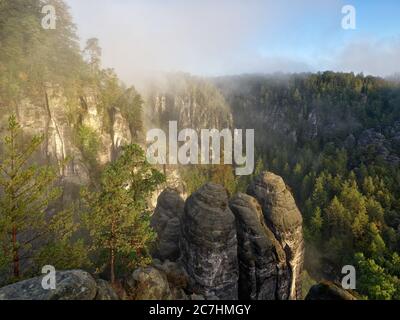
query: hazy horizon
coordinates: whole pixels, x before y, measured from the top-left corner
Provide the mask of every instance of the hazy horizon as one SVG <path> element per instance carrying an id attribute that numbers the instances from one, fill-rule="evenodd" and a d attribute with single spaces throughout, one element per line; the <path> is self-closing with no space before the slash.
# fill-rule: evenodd
<path id="1" fill-rule="evenodd" d="M 287 0 L 278 2 L 269 0 L 232 1 L 224 0 L 216 2 L 210 0 L 187 2 L 180 0 L 161 1 L 93 0 L 67 0 L 83 46 L 87 38 L 97 37 L 103 50 L 103 66 L 114 68 L 124 82 L 133 83 L 144 76 L 168 72 L 184 72 L 201 76 L 217 76 L 256 73 L 291 73 L 324 71 L 328 70 L 369 74 L 379 76 L 388 76 L 400 71 L 400 23 L 396 16 L 400 8 L 400 3 L 393 0 L 380 1 L 354 1 L 328 0 L 323 2 L 315 0 L 301 0 L 294 4 Z M 342 6 L 352 4 L 356 10 L 356 30 L 346 30 L 342 28 Z"/>

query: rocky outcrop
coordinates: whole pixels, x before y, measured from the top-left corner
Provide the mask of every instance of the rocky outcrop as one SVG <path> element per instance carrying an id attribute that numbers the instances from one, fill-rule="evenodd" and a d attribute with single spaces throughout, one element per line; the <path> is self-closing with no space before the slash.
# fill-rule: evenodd
<path id="1" fill-rule="evenodd" d="M 175 190 L 168 188 L 162 192 L 158 198 L 157 205 L 151 218 L 151 225 L 157 233 L 158 236 L 156 246 L 153 253 L 153 256 L 162 260 L 168 259 L 174 261 L 179 258 L 180 252 L 179 248 L 180 226 L 180 220 L 183 215 L 184 207 L 184 201 Z"/>
<path id="2" fill-rule="evenodd" d="M 44 135 L 44 141 L 40 155 L 34 160 L 39 163 L 50 163 L 55 167 L 65 183 L 70 183 L 82 185 L 89 183 L 89 173 L 80 150 L 75 144 L 73 128 L 69 120 L 66 106 L 68 103 L 66 98 L 61 94 L 56 94 L 49 90 L 41 103 L 34 103 L 27 99 L 23 99 L 16 110 L 11 110 L 0 115 L 2 124 L 6 123 L 7 119 L 12 112 L 16 113 L 17 119 L 27 136 L 36 135 Z M 68 156 L 71 160 L 66 165 L 65 162 Z M 5 133 L 0 127 L 0 135 Z"/>
<path id="3" fill-rule="evenodd" d="M 97 293 L 95 299 L 96 300 L 119 300 L 119 298 L 117 294 L 109 282 L 106 281 L 101 279 L 97 279 L 96 281 L 97 287 Z"/>
<path id="4" fill-rule="evenodd" d="M 118 298 L 110 285 L 104 281 L 99 280 L 97 281 L 87 272 L 80 270 L 74 270 L 70 271 L 56 272 L 56 288 L 53 290 L 47 290 L 43 289 L 42 284 L 43 276 L 38 277 L 26 280 L 9 285 L 0 289 L 0 300 L 92 300 L 96 299 L 101 300 L 113 300 Z"/>
<path id="5" fill-rule="evenodd" d="M 132 137 L 128 121 L 122 116 L 121 112 L 118 108 L 114 108 L 113 124 L 112 128 L 112 132 L 111 132 L 113 144 L 113 149 L 116 150 L 120 148 L 122 146 L 128 144 L 132 142 Z"/>
<path id="6" fill-rule="evenodd" d="M 189 291 L 188 287 L 189 281 L 188 275 L 183 267 L 180 263 L 177 263 L 167 260 L 163 263 L 154 263 L 155 267 L 166 275 L 169 285 L 171 291 L 171 295 L 173 300 L 186 300 L 191 298 L 185 293 Z"/>
<path id="7" fill-rule="evenodd" d="M 310 290 L 305 299 L 308 300 L 357 300 L 357 297 L 348 291 L 342 288 L 338 285 L 334 283 L 330 282 L 322 282 L 313 286 L 312 286 Z"/>
<path id="8" fill-rule="evenodd" d="M 16 113 L 17 119 L 24 131 L 24 135 L 44 135 L 45 140 L 40 155 L 35 161 L 39 163 L 50 163 L 58 169 L 63 184 L 86 185 L 90 182 L 90 165 L 84 155 L 77 142 L 77 137 L 81 126 L 92 130 L 98 139 L 99 147 L 95 156 L 99 164 L 105 164 L 112 160 L 112 156 L 121 145 L 132 141 L 128 122 L 116 107 L 109 116 L 110 121 L 108 130 L 104 119 L 106 118 L 99 110 L 99 103 L 96 98 L 98 94 L 95 90 L 85 88 L 79 98 L 67 98 L 61 89 L 55 89 L 48 88 L 41 101 L 32 101 L 28 99 L 23 99 L 14 110 L 8 110 L 0 115 L 0 123 L 5 124 L 10 113 Z M 4 134 L 4 130 L 0 129 L 0 135 Z M 71 110 L 75 110 L 74 114 Z"/>
<path id="9" fill-rule="evenodd" d="M 229 201 L 224 187 L 211 183 L 206 184 L 187 199 L 181 220 L 180 249 L 180 261 L 186 271 L 188 278 L 187 292 L 200 294 L 207 299 L 247 299 L 260 300 L 281 299 L 301 299 L 301 276 L 304 252 L 301 215 L 290 192 L 281 178 L 271 173 L 265 172 L 254 180 L 247 191 L 253 196 L 239 193 Z M 160 196 L 158 206 L 152 224 L 160 229 L 159 234 L 163 234 L 169 221 L 173 224 L 174 214 L 178 216 L 177 205 L 170 206 L 180 198 L 177 194 L 168 189 Z M 179 238 L 179 233 L 173 236 Z"/>
<path id="10" fill-rule="evenodd" d="M 171 288 L 183 289 L 187 289 L 189 281 L 188 276 L 185 270 L 181 264 L 167 260 L 162 263 L 155 260 L 154 263 L 154 267 L 161 271 L 165 274 L 167 278 Z"/>
<path id="11" fill-rule="evenodd" d="M 357 141 L 357 148 L 366 163 L 374 163 L 378 159 L 394 166 L 398 166 L 400 162 L 400 158 L 399 154 L 400 148 L 400 122 L 396 122 L 391 126 L 387 126 L 383 128 L 372 128 L 362 131 Z"/>
<path id="12" fill-rule="evenodd" d="M 184 290 L 187 286 L 188 280 L 185 270 L 178 264 L 173 262 L 167 261 L 162 264 L 156 260 L 153 266 L 151 266 L 144 268 L 140 268 L 134 271 L 132 275 L 126 282 L 125 287 L 130 298 L 136 300 L 185 300 L 189 299 Z"/>
<path id="13" fill-rule="evenodd" d="M 181 261 L 189 277 L 189 287 L 192 292 L 202 294 L 207 298 L 216 297 L 220 299 L 238 299 L 238 278 L 237 241 L 236 233 L 235 218 L 228 205 L 228 197 L 225 189 L 221 186 L 212 183 L 208 183 L 190 196 L 185 204 L 184 214 L 182 218 L 182 232 L 180 241 L 181 257 Z"/>
<path id="14" fill-rule="evenodd" d="M 238 242 L 239 274 L 239 299 L 252 300 L 285 300 L 289 298 L 290 282 L 290 275 L 286 259 L 286 255 L 281 245 L 276 239 L 271 230 L 266 226 L 261 208 L 256 199 L 246 194 L 238 193 L 230 202 L 230 207 L 236 218 L 236 223 Z"/>
<path id="15" fill-rule="evenodd" d="M 171 293 L 168 281 L 166 275 L 157 269 L 153 267 L 148 267 L 146 268 L 140 268 L 134 271 L 132 275 L 131 279 L 128 280 L 127 292 L 130 297 L 135 300 L 171 300 Z"/>
<path id="16" fill-rule="evenodd" d="M 301 296 L 301 275 L 304 257 L 304 246 L 302 230 L 302 216 L 296 205 L 295 201 L 291 193 L 286 186 L 282 178 L 270 172 L 264 172 L 254 179 L 250 185 L 247 192 L 251 196 L 255 197 L 261 206 L 266 223 L 273 233 L 285 252 L 287 262 L 291 274 L 289 299 L 299 299 Z"/>

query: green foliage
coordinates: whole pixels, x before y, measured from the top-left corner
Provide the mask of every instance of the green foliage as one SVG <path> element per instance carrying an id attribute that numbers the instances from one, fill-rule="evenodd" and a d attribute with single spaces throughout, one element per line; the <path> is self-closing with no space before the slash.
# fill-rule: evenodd
<path id="1" fill-rule="evenodd" d="M 190 194 L 196 191 L 197 190 L 208 181 L 209 177 L 207 170 L 208 169 L 203 166 L 191 166 L 191 168 L 185 168 L 181 169 L 181 175 L 187 189 L 188 194 Z"/>
<path id="2" fill-rule="evenodd" d="M 118 99 L 117 104 L 121 112 L 124 117 L 128 121 L 131 134 L 134 139 L 139 139 L 140 135 L 143 130 L 142 113 L 143 104 L 143 100 L 139 93 L 138 93 L 134 87 L 129 87 L 131 88 L 126 89 Z"/>
<path id="3" fill-rule="evenodd" d="M 37 254 L 34 259 L 34 264 L 37 266 L 52 265 L 58 270 L 71 270 L 79 268 L 83 268 L 85 269 L 91 267 L 92 265 L 89 260 L 88 253 L 88 249 L 83 239 L 80 239 L 72 242 L 71 239 L 65 239 L 55 242 L 49 242 L 41 248 L 39 249 Z"/>
<path id="4" fill-rule="evenodd" d="M 370 299 L 379 300 L 390 300 L 396 297 L 399 297 L 400 293 L 398 290 L 400 289 L 399 283 L 399 279 L 390 275 L 384 268 L 380 266 L 372 259 L 368 259 L 361 253 L 357 253 L 355 256 L 358 271 L 357 284 L 357 290 L 362 294 L 367 295 Z"/>
<path id="5" fill-rule="evenodd" d="M 321 235 L 321 232 L 323 224 L 323 219 L 321 215 L 321 209 L 318 207 L 316 207 L 313 215 L 310 222 L 310 230 L 313 238 L 316 239 L 320 239 Z"/>
<path id="6" fill-rule="evenodd" d="M 152 192 L 164 181 L 164 176 L 148 164 L 140 147 L 136 145 L 129 145 L 124 147 L 120 156 L 117 160 L 106 167 L 102 175 L 100 190 L 92 192 L 88 190 L 83 190 L 82 196 L 87 206 L 87 212 L 85 216 L 85 223 L 89 231 L 92 243 L 92 249 L 107 259 L 105 263 L 110 269 L 110 280 L 115 283 L 115 268 L 122 267 L 131 271 L 136 266 L 149 263 L 150 259 L 148 249 L 155 239 L 155 232 L 150 228 L 147 201 Z"/>
<path id="7" fill-rule="evenodd" d="M 14 1 L 2 1 L 2 7 L 0 13 L 0 41 L 2 49 L 0 53 L 0 95 L 5 104 L 14 104 L 22 98 L 30 97 L 33 101 L 39 99 L 43 102 L 45 88 L 51 83 L 53 87 L 60 86 L 66 93 L 80 82 L 82 71 L 84 70 L 74 26 L 67 7 L 63 1 L 57 0 L 44 1 L 40 0 L 16 0 Z M 41 12 L 42 7 L 49 4 L 53 5 L 57 13 L 57 26 L 55 30 L 46 30 L 40 25 L 44 16 Z"/>
<path id="8" fill-rule="evenodd" d="M 97 132 L 90 127 L 83 125 L 81 125 L 77 131 L 77 138 L 76 136 L 77 141 L 76 143 L 82 152 L 83 155 L 86 160 L 92 167 L 96 167 L 97 163 L 97 157 L 100 147 L 101 147 L 99 137 Z"/>
<path id="9" fill-rule="evenodd" d="M 340 276 L 341 267 L 346 264 L 352 264 L 356 253 L 361 252 L 367 260 L 371 259 L 379 266 L 385 269 L 386 277 L 399 277 L 396 268 L 390 268 L 393 254 L 399 250 L 400 204 L 400 171 L 395 161 L 387 160 L 379 143 L 373 142 L 365 147 L 360 142 L 371 128 L 385 138 L 384 147 L 394 156 L 399 156 L 399 150 L 391 141 L 398 131 L 400 92 L 399 83 L 360 74 L 324 72 L 315 74 L 302 74 L 287 76 L 243 76 L 235 79 L 234 86 L 230 85 L 229 78 L 219 82 L 219 87 L 230 100 L 237 127 L 252 127 L 258 134 L 255 143 L 258 157 L 262 156 L 264 167 L 282 176 L 291 188 L 304 218 L 304 233 L 308 247 L 316 248 L 324 261 Z M 368 270 L 380 277 L 380 269 L 372 265 Z M 373 297 L 386 296 L 366 290 L 363 294 L 371 293 Z M 390 293 L 391 298 L 399 297 L 397 293 Z M 317 273 L 325 272 L 321 269 Z"/>
<path id="10" fill-rule="evenodd" d="M 239 180 L 234 174 L 234 168 L 230 165 L 221 164 L 219 165 L 191 165 L 190 167 L 181 169 L 181 175 L 183 180 L 184 180 L 187 191 L 190 194 L 198 190 L 202 186 L 208 182 L 213 182 L 221 185 L 225 187 L 229 195 L 233 195 L 234 193 L 238 191 L 239 184 Z"/>

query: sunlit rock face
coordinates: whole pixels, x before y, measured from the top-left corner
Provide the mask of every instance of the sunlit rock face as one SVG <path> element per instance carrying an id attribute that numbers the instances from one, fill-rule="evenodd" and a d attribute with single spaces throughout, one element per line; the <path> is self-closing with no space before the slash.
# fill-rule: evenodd
<path id="1" fill-rule="evenodd" d="M 201 294 L 208 298 L 230 299 L 238 299 L 238 280 L 239 272 L 237 254 L 237 244 L 235 218 L 228 205 L 228 199 L 226 191 L 222 186 L 211 183 L 208 183 L 190 196 L 186 202 L 182 221 L 180 245 L 181 253 L 181 261 L 188 274 L 189 278 L 190 289 L 195 293 Z"/>
<path id="2" fill-rule="evenodd" d="M 291 193 L 286 186 L 282 178 L 270 172 L 265 172 L 255 178 L 250 185 L 247 193 L 257 199 L 261 207 L 267 225 L 272 231 L 284 250 L 286 255 L 286 259 L 291 273 L 290 290 L 289 299 L 299 299 L 301 296 L 301 278 L 304 256 L 304 245 L 302 229 L 302 216 L 296 205 L 295 201 Z"/>
<path id="3" fill-rule="evenodd" d="M 128 121 L 123 117 L 119 109 L 115 109 L 113 120 L 112 135 L 113 147 L 117 149 L 124 145 L 128 144 L 132 142 L 132 139 Z"/>
<path id="4" fill-rule="evenodd" d="M 118 109 L 114 108 L 112 114 L 106 116 L 100 113 L 99 103 L 96 98 L 98 94 L 93 90 L 85 89 L 79 97 L 67 99 L 61 90 L 52 89 L 48 88 L 43 96 L 35 101 L 24 99 L 18 102 L 15 107 L 9 108 L 0 115 L 1 126 L 0 131 L 1 136 L 5 134 L 5 129 L 8 117 L 14 113 L 23 130 L 23 134 L 27 140 L 29 136 L 38 135 L 43 135 L 44 141 L 39 152 L 34 155 L 33 162 L 40 164 L 49 164 L 56 168 L 60 177 L 59 182 L 64 188 L 62 203 L 69 203 L 78 196 L 80 187 L 91 183 L 91 163 L 86 159 L 78 138 L 80 128 L 85 127 L 93 131 L 95 136 L 99 143 L 94 159 L 101 167 L 111 161 L 117 154 L 121 146 L 132 142 L 129 125 Z M 110 123 L 104 123 L 108 116 Z"/>
<path id="5" fill-rule="evenodd" d="M 98 110 L 98 105 L 95 92 L 89 90 L 75 102 L 76 106 L 81 110 L 80 119 L 76 124 L 71 121 L 68 107 L 71 103 L 60 93 L 50 90 L 47 95 L 46 102 L 34 104 L 25 98 L 19 105 L 16 113 L 17 119 L 24 131 L 25 135 L 38 135 L 43 134 L 45 138 L 43 159 L 47 161 L 54 162 L 60 165 L 61 172 L 66 179 L 71 179 L 76 182 L 73 176 L 76 175 L 82 184 L 87 183 L 88 177 L 87 172 L 88 168 L 84 161 L 82 154 L 77 145 L 76 136 L 77 126 L 81 125 L 89 128 L 95 132 L 100 141 L 100 145 L 96 159 L 100 164 L 105 164 L 112 160 L 112 154 L 123 145 L 131 143 L 132 139 L 128 122 L 116 107 L 111 118 L 111 127 L 107 128 L 104 122 L 104 115 L 100 114 Z M 71 159 L 64 167 L 63 163 L 67 158 Z M 11 112 L 3 117 L 3 124 Z"/>
<path id="6" fill-rule="evenodd" d="M 89 183 L 89 173 L 81 152 L 75 143 L 74 134 L 74 129 L 68 117 L 67 99 L 63 95 L 49 92 L 46 97 L 46 101 L 41 104 L 38 103 L 34 104 L 26 99 L 21 102 L 18 107 L 17 120 L 20 124 L 26 137 L 36 135 L 44 135 L 44 142 L 42 145 L 42 149 L 35 159 L 38 163 L 53 164 L 58 170 L 60 175 L 65 183 L 71 183 L 83 185 Z"/>

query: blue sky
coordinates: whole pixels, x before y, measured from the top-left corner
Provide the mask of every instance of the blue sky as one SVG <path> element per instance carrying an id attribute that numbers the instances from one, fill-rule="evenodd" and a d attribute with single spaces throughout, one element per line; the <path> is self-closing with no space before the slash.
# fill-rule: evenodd
<path id="1" fill-rule="evenodd" d="M 141 75 L 153 72 L 183 71 L 201 75 L 220 75 L 224 74 L 317 71 L 328 70 L 361 72 L 384 76 L 400 71 L 400 1 L 392 0 L 248 0 L 189 0 L 66 0 L 70 6 L 83 44 L 88 37 L 98 37 L 103 48 L 103 64 L 107 67 L 114 67 L 125 81 L 132 82 Z M 342 10 L 343 5 L 353 5 L 356 10 L 356 30 L 345 30 L 341 28 Z"/>

